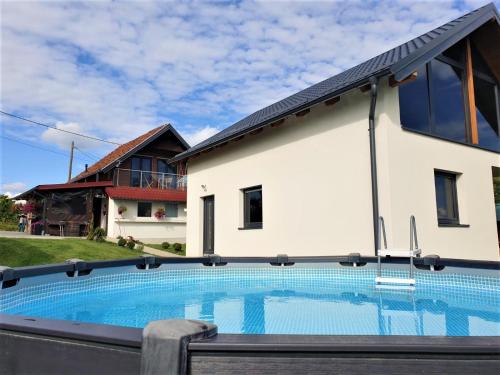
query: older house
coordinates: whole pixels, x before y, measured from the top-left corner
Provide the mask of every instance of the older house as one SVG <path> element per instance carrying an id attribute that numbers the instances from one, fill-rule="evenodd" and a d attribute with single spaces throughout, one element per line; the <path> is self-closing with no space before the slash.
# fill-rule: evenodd
<path id="1" fill-rule="evenodd" d="M 438 254 L 442 257 L 498 260 L 498 238 L 492 178 L 500 174 L 499 101 L 500 57 L 500 37 L 499 16 L 494 4 L 489 4 L 350 69 L 254 113 L 205 141 L 174 157 L 171 161 L 188 163 L 187 253 L 193 257 L 212 252 L 226 256 L 269 256 L 281 253 L 292 255 L 337 255 L 357 252 L 374 256 L 382 233 L 379 229 L 379 217 L 384 217 L 387 242 L 390 248 L 409 248 L 409 221 L 412 214 L 416 219 L 419 242 L 424 254 Z"/>
<path id="2" fill-rule="evenodd" d="M 185 211 L 187 182 L 183 163 L 169 163 L 168 159 L 190 147 L 171 125 L 162 125 L 120 146 L 65 184 L 40 185 L 22 194 L 18 198 L 39 201 L 39 218 L 45 232 L 52 235 L 80 236 L 86 234 L 90 227 L 104 227 L 109 237 L 128 236 L 143 240 L 155 242 L 166 240 L 185 242 L 186 215 Z"/>

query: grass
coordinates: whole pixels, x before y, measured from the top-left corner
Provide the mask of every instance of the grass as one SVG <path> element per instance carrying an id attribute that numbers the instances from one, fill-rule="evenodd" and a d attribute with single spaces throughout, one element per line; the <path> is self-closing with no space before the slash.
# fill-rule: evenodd
<path id="1" fill-rule="evenodd" d="M 143 254 L 141 251 L 120 247 L 115 244 L 108 242 L 104 242 L 100 243 L 83 239 L 34 239 L 0 238 L 0 265 L 14 267 L 46 264 L 63 262 L 68 259 L 75 258 L 89 261 L 92 260 L 102 260 L 137 257 Z"/>
<path id="2" fill-rule="evenodd" d="M 169 248 L 163 248 L 161 244 L 145 244 L 145 246 L 153 248 L 160 250 L 169 252 L 174 254 L 179 255 L 185 256 L 186 254 L 186 245 L 184 244 L 182 244 L 182 248 L 181 252 L 176 252 L 173 248 L 172 244 L 170 244 Z"/>
<path id="3" fill-rule="evenodd" d="M 0 222 L 0 231 L 17 231 L 18 229 L 18 225 L 17 223 L 5 222 Z"/>

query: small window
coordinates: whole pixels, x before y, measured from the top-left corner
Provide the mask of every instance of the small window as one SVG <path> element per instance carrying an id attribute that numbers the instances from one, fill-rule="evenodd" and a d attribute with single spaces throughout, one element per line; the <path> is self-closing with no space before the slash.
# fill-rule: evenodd
<path id="1" fill-rule="evenodd" d="M 166 217 L 170 217 L 173 218 L 178 217 L 178 204 L 174 202 L 168 202 L 165 207 L 166 215 Z"/>
<path id="2" fill-rule="evenodd" d="M 150 202 L 138 202 L 138 211 L 137 216 L 140 217 L 151 217 L 152 207 L 152 203 Z"/>
<path id="3" fill-rule="evenodd" d="M 244 229 L 257 229 L 262 228 L 262 186 L 258 186 L 250 188 L 243 190 L 244 198 Z"/>
<path id="4" fill-rule="evenodd" d="M 435 180 L 436 198 L 438 222 L 439 225 L 459 224 L 458 202 L 456 184 L 456 174 L 438 171 L 435 171 Z"/>

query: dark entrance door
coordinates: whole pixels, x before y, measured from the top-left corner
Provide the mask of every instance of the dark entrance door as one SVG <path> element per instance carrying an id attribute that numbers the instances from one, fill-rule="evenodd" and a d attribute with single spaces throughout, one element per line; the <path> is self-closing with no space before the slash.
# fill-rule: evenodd
<path id="1" fill-rule="evenodd" d="M 203 254 L 214 254 L 214 195 L 202 198 L 204 202 L 203 223 Z"/>
<path id="2" fill-rule="evenodd" d="M 92 209 L 93 213 L 93 224 L 94 228 L 97 228 L 101 226 L 101 217 L 102 201 L 103 199 L 94 196 L 93 201 L 93 205 Z"/>

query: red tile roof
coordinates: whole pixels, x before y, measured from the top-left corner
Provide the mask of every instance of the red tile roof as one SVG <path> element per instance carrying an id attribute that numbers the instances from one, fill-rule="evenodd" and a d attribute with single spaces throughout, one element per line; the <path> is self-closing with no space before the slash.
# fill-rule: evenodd
<path id="1" fill-rule="evenodd" d="M 162 125 L 126 143 L 119 146 L 114 150 L 92 165 L 85 171 L 81 173 L 72 179 L 72 181 L 76 181 L 96 173 L 102 169 L 116 161 L 129 152 L 140 145 L 145 142 L 159 132 L 171 125 Z"/>
<path id="2" fill-rule="evenodd" d="M 113 186 L 113 181 L 101 181 L 99 182 L 92 182 L 72 183 L 54 184 L 38 185 L 33 189 L 40 190 L 48 190 L 69 189 L 79 189 L 83 188 L 102 187 L 106 187 Z"/>
<path id="3" fill-rule="evenodd" d="M 163 201 L 186 202 L 187 196 L 186 191 L 166 189 L 149 189 L 133 187 L 108 187 L 104 190 L 111 199 L 137 200 L 156 201 Z"/>

